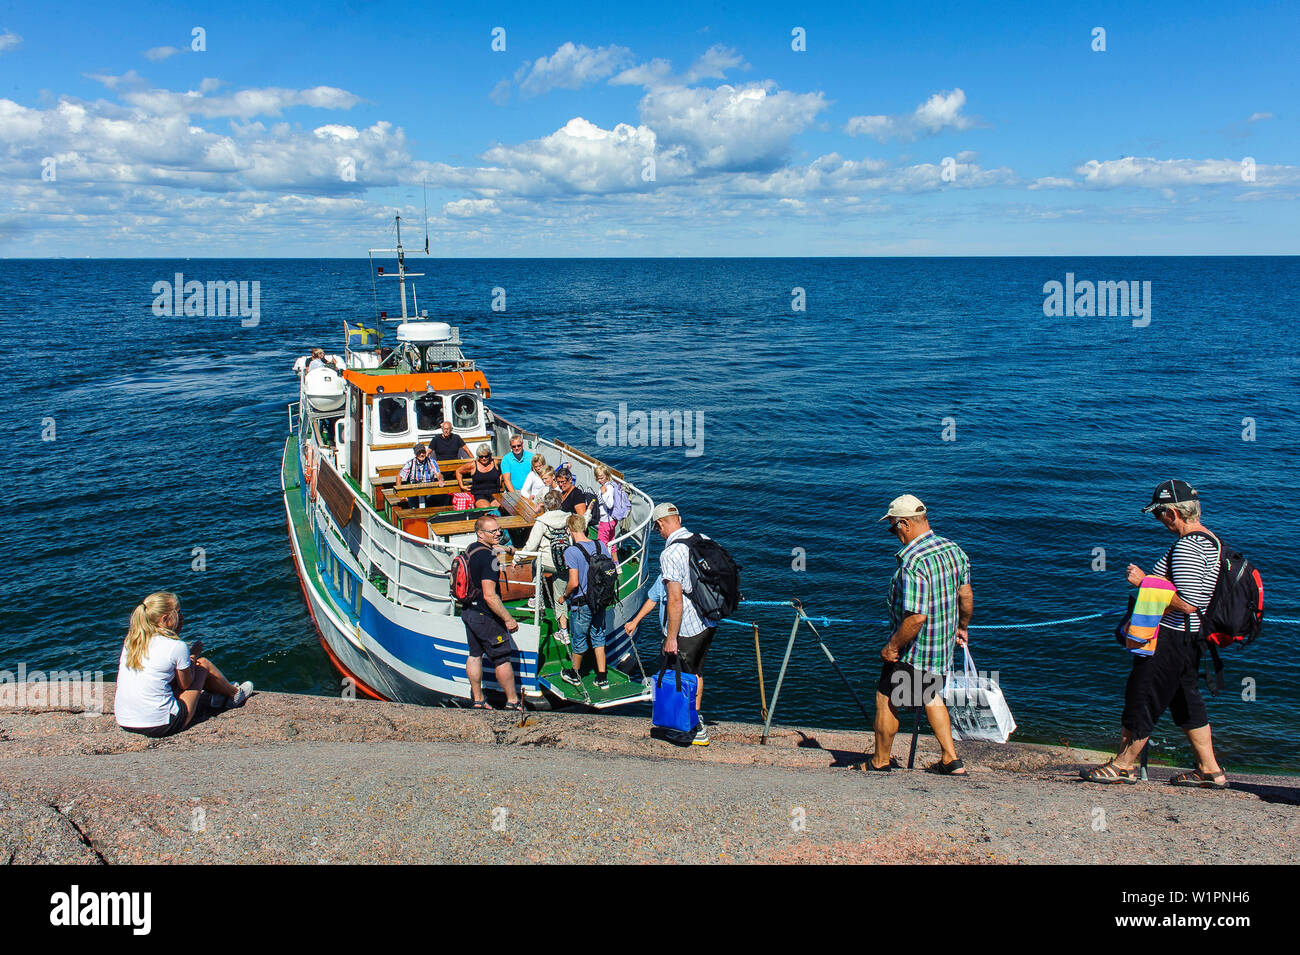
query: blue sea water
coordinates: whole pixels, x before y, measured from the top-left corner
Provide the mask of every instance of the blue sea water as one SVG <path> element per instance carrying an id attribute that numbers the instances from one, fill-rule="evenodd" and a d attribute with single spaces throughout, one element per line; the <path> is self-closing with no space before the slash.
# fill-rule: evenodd
<path id="1" fill-rule="evenodd" d="M 1177 475 L 1200 489 L 1208 523 L 1253 558 L 1265 576 L 1270 616 L 1300 618 L 1297 310 L 1300 261 L 1294 258 L 865 259 L 431 260 L 417 284 L 421 308 L 456 325 L 492 383 L 494 407 L 514 422 L 594 451 L 685 514 L 687 525 L 724 541 L 743 567 L 744 592 L 755 599 L 801 598 L 811 614 L 864 621 L 821 628 L 862 698 L 870 701 L 888 629 L 878 624 L 897 546 L 876 520 L 894 495 L 911 491 L 929 504 L 936 529 L 970 554 L 976 600 L 975 663 L 998 673 L 1024 738 L 1102 747 L 1114 744 L 1129 658 L 1111 640 L 1114 618 L 1034 630 L 1025 623 L 1124 608 L 1126 564 L 1151 565 L 1173 540 L 1142 508 L 1157 481 Z M 373 317 L 372 284 L 365 260 L 184 260 L 0 261 L 0 346 L 10 378 L 0 455 L 10 488 L 0 540 L 0 667 L 115 669 L 129 610 L 149 591 L 169 587 L 184 596 L 189 627 L 228 674 L 274 690 L 337 695 L 339 679 L 319 646 L 290 561 L 277 477 L 297 357 L 316 344 L 339 350 L 342 320 Z M 1227 767 L 1295 768 L 1300 626 L 1273 623 L 1254 646 L 1226 652 L 1228 692 L 1209 702 L 1217 749 Z M 813 642 L 800 639 L 780 701 L 776 722 L 859 728 L 865 721 Z M 180 271 L 187 279 L 260 281 L 261 322 L 245 329 L 236 318 L 156 318 L 151 287 Z M 713 719 L 757 719 L 759 704 L 752 631 L 734 626 L 721 630 L 708 666 L 706 712 Z M 1122 317 L 1045 317 L 1043 284 L 1076 279 L 1151 281 L 1153 308 L 1147 328 Z M 628 409 L 703 413 L 703 453 L 680 447 L 597 447 L 598 412 Z M 735 616 L 759 623 L 769 698 L 791 621 L 787 612 L 743 607 Z M 1187 757 L 1182 734 L 1165 719 L 1154 734 L 1161 755 Z M 506 311 L 492 312 L 493 288 L 505 289 Z M 792 311 L 793 288 L 805 290 L 807 311 Z"/>

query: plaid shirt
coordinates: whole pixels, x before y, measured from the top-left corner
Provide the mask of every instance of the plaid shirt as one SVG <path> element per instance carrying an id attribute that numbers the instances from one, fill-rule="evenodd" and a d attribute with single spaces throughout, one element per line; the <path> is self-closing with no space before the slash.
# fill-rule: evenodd
<path id="1" fill-rule="evenodd" d="M 402 481 L 414 483 L 430 482 L 435 480 L 434 463 L 431 455 L 427 455 L 423 463 L 413 456 L 401 470 L 399 476 Z"/>
<path id="2" fill-rule="evenodd" d="M 889 602 L 892 629 L 896 631 L 906 616 L 919 613 L 927 616 L 925 624 L 917 636 L 900 656 L 900 660 L 917 668 L 947 674 L 950 670 L 959 618 L 958 589 L 970 582 L 968 557 L 959 546 L 928 531 L 897 552 L 898 567 L 890 583 Z"/>

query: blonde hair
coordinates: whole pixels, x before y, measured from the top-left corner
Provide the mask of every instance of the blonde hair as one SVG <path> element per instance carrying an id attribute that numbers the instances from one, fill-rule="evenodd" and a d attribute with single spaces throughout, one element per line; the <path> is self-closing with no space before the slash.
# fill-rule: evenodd
<path id="1" fill-rule="evenodd" d="M 148 647 L 153 636 L 160 635 L 170 639 L 180 639 L 174 631 L 162 625 L 162 621 L 180 612 L 179 598 L 172 592 L 154 592 L 133 610 L 125 643 L 127 668 L 140 671 L 144 665 Z"/>
<path id="2" fill-rule="evenodd" d="M 534 453 L 531 467 L 534 472 L 538 472 L 540 477 L 541 472 L 549 466 L 544 456 L 540 453 Z"/>
<path id="3" fill-rule="evenodd" d="M 538 477 L 544 481 L 547 477 L 554 477 L 555 473 L 555 469 L 548 465 L 547 465 L 538 470 Z"/>
<path id="4" fill-rule="evenodd" d="M 593 473 L 596 479 L 601 483 L 606 483 L 610 480 L 611 476 L 610 470 L 603 464 L 598 464 L 593 468 Z"/>
<path id="5" fill-rule="evenodd" d="M 566 521 L 566 528 L 569 532 L 576 533 L 585 533 L 587 528 L 587 521 L 585 516 L 576 514 L 571 514 Z"/>

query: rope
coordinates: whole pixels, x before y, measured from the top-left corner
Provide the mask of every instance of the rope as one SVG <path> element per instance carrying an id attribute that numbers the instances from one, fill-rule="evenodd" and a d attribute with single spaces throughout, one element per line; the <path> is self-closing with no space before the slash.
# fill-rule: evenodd
<path id="1" fill-rule="evenodd" d="M 1050 627 L 1074 623 L 1111 616 L 1119 616 L 1118 612 L 1100 612 L 1064 618 L 1028 623 L 1019 623 L 1012 625 L 989 624 L 968 626 L 968 630 L 1018 630 Z M 811 616 L 801 613 L 801 618 L 808 622 L 826 626 L 834 624 L 854 624 L 864 626 L 888 626 L 890 622 L 886 620 L 866 620 L 846 618 L 834 618 L 823 616 Z M 745 600 L 740 602 L 752 606 L 785 607 L 793 605 L 791 601 L 753 601 Z M 1265 623 L 1300 624 L 1300 618 L 1267 617 Z M 752 627 L 754 623 L 724 618 L 721 622 L 741 626 Z"/>

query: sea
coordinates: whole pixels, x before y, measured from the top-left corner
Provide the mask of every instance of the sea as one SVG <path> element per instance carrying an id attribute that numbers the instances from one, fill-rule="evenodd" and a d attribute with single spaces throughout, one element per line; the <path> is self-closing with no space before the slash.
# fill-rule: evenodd
<path id="1" fill-rule="evenodd" d="M 492 406 L 510 421 L 592 452 L 726 546 L 741 566 L 745 603 L 719 631 L 707 664 L 705 714 L 712 720 L 760 720 L 756 625 L 767 701 L 770 705 L 794 617 L 779 601 L 800 600 L 853 690 L 847 687 L 806 625 L 796 636 L 773 722 L 852 729 L 868 726 L 853 693 L 870 706 L 888 633 L 886 595 L 898 545 L 879 521 L 892 497 L 911 492 L 927 503 L 935 529 L 969 554 L 976 607 L 970 650 L 977 669 L 996 674 L 1023 740 L 1102 749 L 1115 746 L 1130 657 L 1112 636 L 1128 596 L 1127 565 L 1149 569 L 1174 540 L 1143 508 L 1158 481 L 1178 477 L 1199 489 L 1206 524 L 1251 558 L 1265 579 L 1267 619 L 1259 640 L 1224 652 L 1226 690 L 1207 700 L 1218 756 L 1228 769 L 1295 770 L 1300 703 L 1300 364 L 1297 345 L 1300 262 L 1296 257 L 501 259 L 419 259 L 418 309 L 454 325 L 492 384 Z M 343 323 L 399 313 L 395 282 L 373 279 L 366 259 L 193 259 L 0 261 L 0 347 L 10 379 L 0 456 L 10 489 L 0 530 L 0 670 L 100 670 L 112 678 L 131 609 L 152 590 L 178 591 L 187 613 L 186 630 L 230 676 L 270 691 L 339 696 L 341 680 L 318 643 L 291 561 L 278 479 L 290 403 L 298 397 L 292 363 L 315 345 L 341 352 Z M 179 273 L 185 281 L 247 282 L 257 293 L 257 316 L 189 315 L 157 305 Z M 640 412 L 692 421 L 690 441 L 675 431 L 657 445 L 620 439 L 601 423 Z M 1152 737 L 1155 758 L 1187 763 L 1189 747 L 1166 715 Z M 1082 288 L 1119 281 L 1138 293 L 1142 314 L 1121 314 L 1117 292 L 1089 308 Z M 658 638 L 653 616 L 638 640 L 647 668 L 656 666 Z M 1076 308 L 1052 307 L 1051 282 L 1074 291 Z"/>

